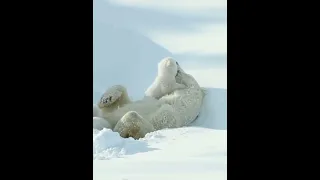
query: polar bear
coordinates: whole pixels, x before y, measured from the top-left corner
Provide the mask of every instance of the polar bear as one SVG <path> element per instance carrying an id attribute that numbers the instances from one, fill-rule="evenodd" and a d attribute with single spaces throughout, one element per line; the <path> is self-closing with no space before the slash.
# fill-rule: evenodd
<path id="1" fill-rule="evenodd" d="M 178 68 L 178 64 L 174 59 L 170 57 L 167 57 L 163 59 L 158 63 L 158 74 L 151 86 L 145 91 L 145 96 L 153 97 L 157 99 L 165 95 L 173 92 L 174 90 L 181 89 L 185 88 L 186 86 L 182 84 L 177 83 L 175 77 L 177 74 Z"/>
<path id="2" fill-rule="evenodd" d="M 163 103 L 154 98 L 150 97 L 145 97 L 144 99 L 136 101 L 131 101 L 128 95 L 127 91 L 125 87 L 121 85 L 117 85 L 110 87 L 102 96 L 98 104 L 98 106 L 100 109 L 100 117 L 106 119 L 109 123 L 113 129 L 120 120 L 127 112 L 132 111 L 138 111 L 141 116 L 146 117 L 159 109 Z M 102 129 L 98 128 L 96 128 L 100 130 Z"/>
<path id="3" fill-rule="evenodd" d="M 96 104 L 93 104 L 93 117 L 99 117 L 100 115 L 100 110 Z"/>
<path id="4" fill-rule="evenodd" d="M 158 100 L 152 97 L 146 97 L 141 100 L 132 102 L 129 97 L 126 88 L 120 85 L 117 85 L 110 88 L 104 93 L 98 105 L 101 110 L 101 119 L 98 120 L 107 121 L 113 131 L 118 132 L 120 136 L 125 138 L 130 137 L 137 139 L 144 137 L 147 133 L 166 128 L 175 128 L 184 126 L 189 124 L 196 119 L 199 114 L 205 93 L 194 78 L 190 75 L 184 72 L 181 67 L 177 64 L 177 69 L 176 82 L 180 83 L 186 86 L 184 89 L 179 89 L 169 94 L 162 97 Z M 95 123 L 95 118 L 93 125 L 97 124 L 101 125 L 103 123 Z M 103 127 L 93 127 L 100 130 Z"/>
<path id="5" fill-rule="evenodd" d="M 112 129 L 112 127 L 108 121 L 107 121 L 103 118 L 95 116 L 94 118 L 93 116 L 93 127 L 96 127 L 93 129 L 102 130 L 104 128 L 108 129 Z"/>

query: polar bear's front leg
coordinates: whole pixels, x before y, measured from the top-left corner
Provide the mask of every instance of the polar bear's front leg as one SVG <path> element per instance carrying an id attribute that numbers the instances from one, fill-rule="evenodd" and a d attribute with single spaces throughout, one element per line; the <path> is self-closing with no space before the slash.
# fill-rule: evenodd
<path id="1" fill-rule="evenodd" d="M 186 86 L 183 84 L 175 83 L 173 90 L 174 91 L 179 89 L 183 89 L 187 87 L 188 86 Z"/>
<path id="2" fill-rule="evenodd" d="M 174 105 L 172 104 L 174 104 L 177 98 L 176 95 L 172 94 L 167 95 L 163 96 L 159 99 L 159 103 L 160 102 L 164 104 Z"/>
<path id="3" fill-rule="evenodd" d="M 119 133 L 121 137 L 126 138 L 131 137 L 135 139 L 143 138 L 147 133 L 152 132 L 155 130 L 152 124 L 146 120 L 136 112 L 134 111 L 130 111 L 126 113 L 116 125 L 114 129 L 114 131 Z"/>

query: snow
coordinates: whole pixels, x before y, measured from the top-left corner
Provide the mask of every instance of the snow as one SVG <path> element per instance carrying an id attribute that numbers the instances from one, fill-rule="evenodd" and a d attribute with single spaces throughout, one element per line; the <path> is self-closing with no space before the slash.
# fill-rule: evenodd
<path id="1" fill-rule="evenodd" d="M 107 130 L 104 131 L 105 136 L 110 141 L 107 143 L 102 143 L 110 147 L 104 156 L 110 160 L 104 161 L 94 160 L 93 177 L 94 180 L 103 179 L 128 179 L 132 180 L 151 179 L 178 179 L 176 180 L 197 179 L 226 179 L 227 151 L 226 138 L 226 134 L 224 130 L 213 130 L 205 128 L 188 127 L 171 130 L 163 130 L 148 134 L 146 138 L 136 141 L 132 139 L 122 139 L 113 133 Z"/>
<path id="2" fill-rule="evenodd" d="M 129 95 L 134 100 L 141 99 L 146 89 L 154 80 L 157 70 L 157 64 L 163 57 L 170 56 L 174 57 L 186 72 L 194 76 L 201 86 L 207 88 L 207 93 L 199 118 L 189 126 L 173 129 L 166 129 L 147 134 L 145 138 L 137 140 L 130 138 L 125 139 L 108 129 L 99 130 L 93 130 L 93 180 L 142 180 L 173 179 L 178 180 L 204 179 L 227 180 L 227 69 L 226 64 L 227 60 L 226 51 L 227 41 L 226 28 L 226 0 L 218 0 L 214 1 L 200 0 L 195 3 L 191 1 L 167 0 L 160 1 L 132 0 L 94 0 L 94 42 L 93 46 L 94 52 L 94 99 L 93 103 L 97 102 L 103 92 L 109 87 L 116 84 L 121 84 L 127 87 Z"/>
<path id="3" fill-rule="evenodd" d="M 168 30 L 164 31 L 163 30 L 159 31 L 153 31 L 148 33 L 149 36 L 153 37 L 153 41 L 154 40 L 159 43 L 159 45 L 163 46 L 169 49 L 173 52 L 178 53 L 184 53 L 188 52 L 188 53 L 209 54 L 227 53 L 227 28 L 225 24 L 218 24 L 208 25 L 201 23 L 196 23 L 199 28 L 190 32 L 185 32 Z M 210 41 L 207 40 L 209 37 Z"/>

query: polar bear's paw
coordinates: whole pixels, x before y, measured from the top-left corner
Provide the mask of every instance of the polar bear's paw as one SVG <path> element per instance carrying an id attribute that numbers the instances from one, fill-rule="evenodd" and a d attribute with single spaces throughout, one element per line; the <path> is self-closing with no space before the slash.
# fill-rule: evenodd
<path id="1" fill-rule="evenodd" d="M 100 108 L 107 107 L 111 105 L 117 101 L 123 94 L 127 90 L 121 85 L 115 85 L 108 89 L 102 96 L 98 104 L 98 105 Z"/>
<path id="2" fill-rule="evenodd" d="M 148 133 L 154 131 L 154 129 L 152 125 L 136 112 L 134 111 L 130 111 L 126 113 L 116 125 L 114 129 L 114 131 L 119 133 L 121 137 L 126 138 L 133 137 L 131 138 L 137 139 L 142 138 Z"/>

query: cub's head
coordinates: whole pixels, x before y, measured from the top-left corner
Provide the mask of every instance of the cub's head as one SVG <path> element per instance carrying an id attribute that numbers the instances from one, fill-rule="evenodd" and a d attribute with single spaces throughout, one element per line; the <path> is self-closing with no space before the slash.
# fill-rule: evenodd
<path id="1" fill-rule="evenodd" d="M 174 59 L 170 57 L 167 57 L 163 59 L 158 63 L 158 75 L 162 76 L 163 75 L 169 75 L 176 76 L 178 71 L 178 64 Z"/>

